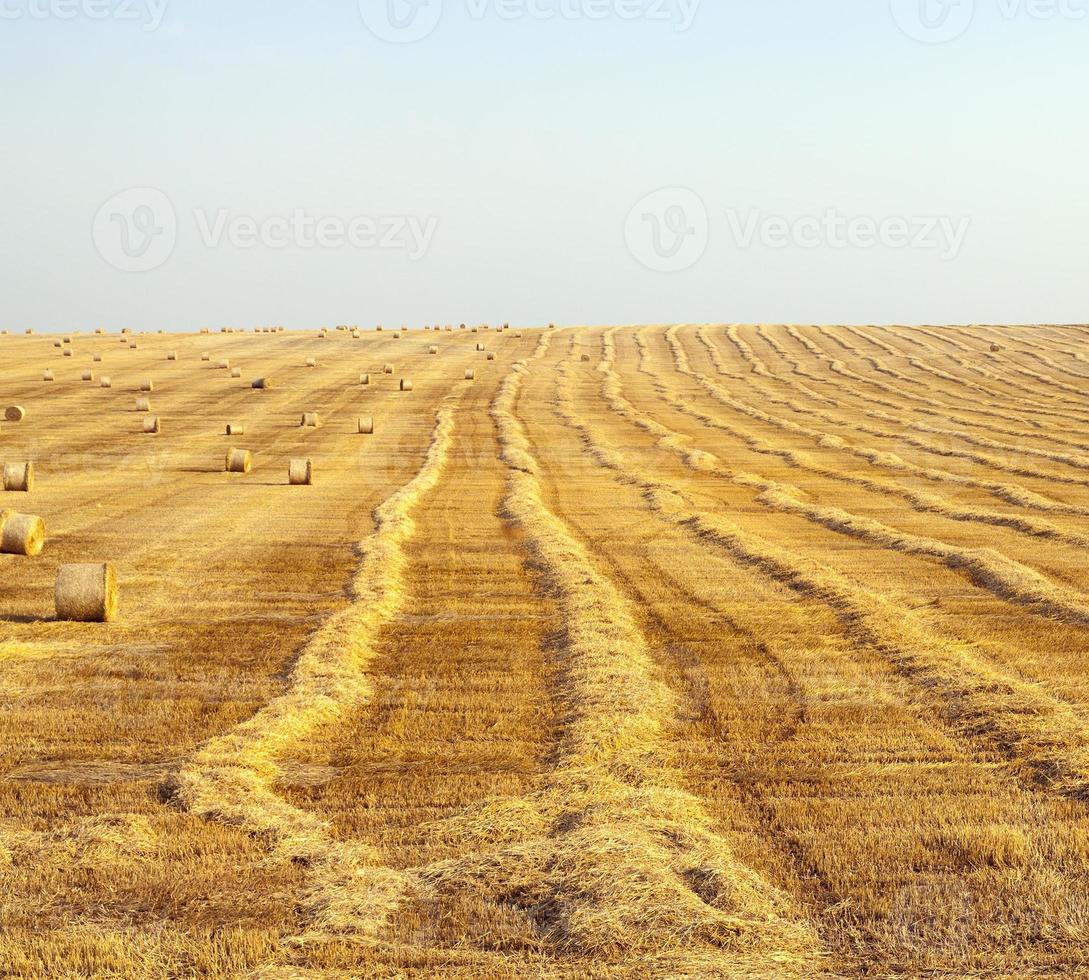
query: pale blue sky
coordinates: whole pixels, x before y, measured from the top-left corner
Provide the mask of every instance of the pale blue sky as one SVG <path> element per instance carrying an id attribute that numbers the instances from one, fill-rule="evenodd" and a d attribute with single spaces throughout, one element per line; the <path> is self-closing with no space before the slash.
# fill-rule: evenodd
<path id="1" fill-rule="evenodd" d="M 509 321 L 520 324 L 728 320 L 822 322 L 1089 321 L 1086 281 L 1089 153 L 1089 1 L 1057 0 L 1054 19 L 1042 19 L 1018 0 L 976 0 L 974 18 L 959 37 L 942 44 L 924 44 L 900 30 L 887 0 L 819 4 L 800 0 L 702 0 L 689 30 L 646 16 L 660 0 L 503 0 L 517 16 L 501 18 L 494 0 L 446 0 L 434 32 L 412 44 L 387 43 L 367 29 L 356 0 L 169 0 L 159 28 L 145 31 L 163 0 L 0 0 L 2 219 L 0 223 L 0 327 L 190 329 L 222 325 Z M 94 219 L 107 200 L 132 187 L 160 190 L 176 214 L 176 245 L 150 272 L 119 271 L 106 255 Z M 922 236 L 929 218 L 966 229 L 956 249 L 930 235 L 935 248 L 883 244 L 835 248 L 826 230 L 810 228 L 815 247 L 766 247 L 761 231 L 770 217 L 787 225 L 831 211 L 842 219 L 902 220 Z M 249 244 L 242 238 L 203 241 L 201 225 L 289 218 L 296 212 L 341 223 L 378 218 L 388 248 L 371 239 L 334 248 Z M 680 188 L 704 202 L 707 229 L 687 211 L 679 230 L 694 229 L 678 271 L 661 272 L 639 236 L 657 220 L 640 204 L 625 235 L 629 212 L 659 188 Z M 562 7 L 577 14 L 544 21 L 533 11 Z M 115 215 L 104 212 L 103 235 L 119 233 Z M 748 246 L 735 233 L 748 222 L 757 232 Z M 679 18 L 679 0 L 662 0 L 660 9 Z M 429 239 L 411 237 L 410 227 L 433 229 Z"/>

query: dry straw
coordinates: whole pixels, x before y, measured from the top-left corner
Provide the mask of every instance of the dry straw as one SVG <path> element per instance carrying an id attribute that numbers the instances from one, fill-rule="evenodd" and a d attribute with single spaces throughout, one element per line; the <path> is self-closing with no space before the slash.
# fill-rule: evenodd
<path id="1" fill-rule="evenodd" d="M 245 423 L 230 423 L 226 425 L 226 435 L 230 436 L 241 435 L 245 434 Z"/>
<path id="2" fill-rule="evenodd" d="M 111 564 L 73 564 L 63 565 L 58 568 L 55 589 L 56 618 L 60 621 L 91 623 L 105 623 L 111 621 L 117 614 L 119 602 L 119 593 L 116 574 Z"/>
<path id="3" fill-rule="evenodd" d="M 9 422 L 19 422 L 25 419 L 26 415 L 26 410 L 22 407 L 17 405 L 13 405 L 5 408 L 5 419 Z"/>
<path id="4" fill-rule="evenodd" d="M 408 379 L 401 379 L 400 384 L 400 390 L 403 392 L 409 392 L 413 390 L 413 382 Z"/>
<path id="5" fill-rule="evenodd" d="M 313 467 L 311 459 L 292 459 L 289 463 L 289 485 L 311 485 L 313 481 Z"/>
<path id="6" fill-rule="evenodd" d="M 225 468 L 226 471 L 232 473 L 249 473 L 252 468 L 252 452 L 242 449 L 231 449 L 226 453 Z"/>
<path id="7" fill-rule="evenodd" d="M 160 420 L 158 416 L 148 416 L 143 421 L 143 432 L 147 434 L 158 434 L 160 431 Z"/>
<path id="8" fill-rule="evenodd" d="M 12 492 L 29 492 L 33 490 L 35 481 L 35 471 L 33 462 L 21 462 L 19 463 L 5 463 L 3 470 L 3 486 L 5 491 Z"/>
<path id="9" fill-rule="evenodd" d="M 302 427 L 312 427 L 316 428 L 321 427 L 322 421 L 319 414 L 315 412 L 309 412 L 303 414 L 300 425 Z"/>
<path id="10" fill-rule="evenodd" d="M 45 535 L 45 525 L 40 517 L 20 514 L 12 511 L 0 511 L 0 553 L 33 557 L 40 555 L 44 547 Z"/>
<path id="11" fill-rule="evenodd" d="M 358 418 L 358 430 L 360 434 L 374 434 L 374 419 L 370 416 Z"/>

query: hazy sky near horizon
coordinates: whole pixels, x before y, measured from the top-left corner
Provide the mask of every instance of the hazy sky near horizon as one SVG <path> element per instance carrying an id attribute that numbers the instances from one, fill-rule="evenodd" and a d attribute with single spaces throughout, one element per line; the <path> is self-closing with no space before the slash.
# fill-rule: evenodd
<path id="1" fill-rule="evenodd" d="M 808 0 L 282 0 L 0 0 L 0 166 L 5 174 L 0 239 L 1 326 L 10 330 L 404 323 L 507 321 L 518 324 L 731 321 L 855 323 L 1088 321 L 1086 263 L 1089 222 L 1089 0 Z"/>

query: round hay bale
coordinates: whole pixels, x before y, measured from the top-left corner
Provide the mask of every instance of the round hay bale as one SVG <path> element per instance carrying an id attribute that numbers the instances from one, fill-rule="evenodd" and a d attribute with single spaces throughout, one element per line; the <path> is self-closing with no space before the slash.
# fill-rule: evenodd
<path id="1" fill-rule="evenodd" d="M 394 332 L 393 335 L 393 339 L 401 339 L 402 334 L 400 333 L 402 332 Z"/>
<path id="2" fill-rule="evenodd" d="M 303 485 L 312 485 L 313 481 L 313 468 L 311 459 L 292 459 L 289 463 L 289 484 L 294 486 Z"/>
<path id="3" fill-rule="evenodd" d="M 241 377 L 241 369 L 237 367 L 231 369 L 231 377 L 236 379 Z"/>
<path id="4" fill-rule="evenodd" d="M 464 376 L 465 380 L 470 381 L 475 380 L 475 370 L 471 369 L 466 369 Z"/>
<path id="5" fill-rule="evenodd" d="M 63 345 L 61 341 L 59 340 L 55 340 L 52 346 L 56 349 L 61 349 Z"/>
<path id="6" fill-rule="evenodd" d="M 301 424 L 300 422 L 301 427 L 312 427 L 316 428 L 321 427 L 322 423 L 319 413 L 314 412 L 303 413 Z"/>
<path id="7" fill-rule="evenodd" d="M 160 431 L 160 420 L 158 416 L 148 416 L 143 421 L 143 432 L 146 434 L 158 434 Z"/>
<path id="8" fill-rule="evenodd" d="M 394 366 L 391 364 L 385 364 L 383 368 L 383 374 L 394 374 Z"/>
<path id="9" fill-rule="evenodd" d="M 58 568 L 55 587 L 56 617 L 58 621 L 92 623 L 108 623 L 116 616 L 119 604 L 119 593 L 116 574 L 112 565 L 108 563 L 96 564 L 73 564 L 63 565 Z"/>
<path id="10" fill-rule="evenodd" d="M 30 492 L 34 489 L 35 477 L 35 470 L 33 462 L 23 462 L 19 463 L 5 463 L 3 470 L 3 489 L 8 492 Z"/>
<path id="11" fill-rule="evenodd" d="M 73 352 L 71 348 L 65 348 L 62 353 L 63 357 L 69 358 L 73 356 Z"/>
<path id="12" fill-rule="evenodd" d="M 178 355 L 176 351 L 172 351 L 167 353 L 167 361 L 178 361 Z"/>
<path id="13" fill-rule="evenodd" d="M 485 345 L 481 343 L 477 343 L 476 346 L 476 350 L 477 352 L 481 352 L 485 351 Z"/>
<path id="14" fill-rule="evenodd" d="M 245 423 L 229 423 L 226 426 L 225 434 L 229 436 L 241 435 L 245 434 Z"/>
<path id="15" fill-rule="evenodd" d="M 305 362 L 306 367 L 310 368 L 314 368 L 317 366 L 317 362 L 315 358 L 307 358 Z"/>
<path id="16" fill-rule="evenodd" d="M 589 354 L 583 353 L 581 356 L 581 362 L 587 363 L 591 361 L 591 358 Z"/>
<path id="17" fill-rule="evenodd" d="M 45 525 L 40 517 L 20 514 L 12 511 L 0 511 L 0 553 L 32 557 L 40 555 L 44 547 L 45 535 Z"/>
<path id="18" fill-rule="evenodd" d="M 54 373 L 52 370 L 48 369 L 43 372 L 43 381 L 50 382 L 55 381 Z"/>
<path id="19" fill-rule="evenodd" d="M 139 390 L 143 392 L 152 392 L 154 389 L 154 382 L 150 379 L 144 379 L 139 386 Z"/>
<path id="20" fill-rule="evenodd" d="M 992 344 L 990 348 L 992 353 L 997 353 L 1001 352 L 1002 348 L 996 344 Z"/>
<path id="21" fill-rule="evenodd" d="M 206 362 L 210 361 L 211 357 L 209 352 L 202 352 L 201 357 L 201 361 Z"/>
<path id="22" fill-rule="evenodd" d="M 26 416 L 26 410 L 22 407 L 17 405 L 13 405 L 5 408 L 5 419 L 9 422 L 20 422 L 24 420 Z"/>
<path id="23" fill-rule="evenodd" d="M 101 388 L 107 388 L 107 389 L 112 387 L 112 379 L 108 376 L 102 376 L 99 383 Z"/>
<path id="24" fill-rule="evenodd" d="M 82 372 L 81 377 L 82 382 L 94 382 L 94 374 L 92 370 L 87 369 Z"/>
<path id="25" fill-rule="evenodd" d="M 383 332 L 383 327 L 380 325 L 376 327 L 376 332 Z"/>
<path id="26" fill-rule="evenodd" d="M 360 385 L 365 386 L 370 384 L 370 374 L 361 374 L 359 381 Z"/>
<path id="27" fill-rule="evenodd" d="M 231 449 L 226 453 L 225 468 L 226 472 L 248 474 L 252 468 L 252 452 L 242 449 Z"/>
<path id="28" fill-rule="evenodd" d="M 134 350 L 138 349 L 138 345 L 134 342 L 129 344 L 129 348 L 130 350 Z"/>
<path id="29" fill-rule="evenodd" d="M 93 353 L 92 358 L 93 362 L 98 363 L 102 362 L 103 358 L 101 353 Z"/>
<path id="30" fill-rule="evenodd" d="M 411 392 L 413 389 L 413 382 L 408 379 L 400 379 L 400 391 L 405 392 Z"/>
<path id="31" fill-rule="evenodd" d="M 495 352 L 488 352 L 487 355 L 487 360 L 489 361 L 493 361 L 497 358 Z"/>
<path id="32" fill-rule="evenodd" d="M 360 417 L 358 421 L 358 430 L 360 434 L 374 434 L 374 421 L 373 417 L 368 416 L 366 417 Z"/>
<path id="33" fill-rule="evenodd" d="M 222 359 L 218 362 L 217 369 L 224 370 L 229 370 L 231 366 L 229 359 Z"/>
<path id="34" fill-rule="evenodd" d="M 522 339 L 524 335 L 520 332 L 515 332 L 514 337 L 516 339 Z"/>
<path id="35" fill-rule="evenodd" d="M 429 347 L 429 354 L 434 355 L 438 355 L 438 347 L 433 345 Z"/>
<path id="36" fill-rule="evenodd" d="M 149 398 L 145 396 L 141 396 L 136 398 L 136 405 L 135 410 L 138 412 L 151 412 L 151 403 Z"/>
<path id="37" fill-rule="evenodd" d="M 264 390 L 274 388 L 274 381 L 270 377 L 255 379 L 251 384 L 252 389 Z"/>

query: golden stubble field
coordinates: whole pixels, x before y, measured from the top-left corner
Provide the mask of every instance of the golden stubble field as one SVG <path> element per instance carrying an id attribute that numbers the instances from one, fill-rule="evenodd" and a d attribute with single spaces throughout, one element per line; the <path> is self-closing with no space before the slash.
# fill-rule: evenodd
<path id="1" fill-rule="evenodd" d="M 39 558 L 0 554 L 0 976 L 25 978 L 296 977 L 1073 977 L 1089 971 L 1089 327 L 880 328 L 684 325 L 511 331 L 304 332 L 72 337 L 68 358 L 49 335 L 0 336 L 0 403 L 25 407 L 25 420 L 0 423 L 0 463 L 35 461 L 36 488 L 0 494 L 0 509 L 43 517 L 48 541 Z M 108 625 L 56 622 L 52 587 L 60 564 L 111 561 L 121 585 L 120 615 Z M 313 460 L 314 485 L 288 486 L 289 460 Z M 253 452 L 251 473 L 224 472 L 229 448 Z M 153 380 L 149 413 L 136 408 L 143 380 Z"/>

